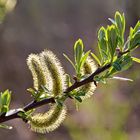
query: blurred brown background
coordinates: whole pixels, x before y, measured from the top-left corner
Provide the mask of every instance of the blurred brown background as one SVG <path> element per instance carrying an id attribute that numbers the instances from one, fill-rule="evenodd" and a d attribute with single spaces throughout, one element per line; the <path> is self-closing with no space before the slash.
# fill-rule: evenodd
<path id="1" fill-rule="evenodd" d="M 31 101 L 30 95 L 26 91 L 27 88 L 32 87 L 32 78 L 26 64 L 26 59 L 30 53 L 38 53 L 46 48 L 50 49 L 57 54 L 57 56 L 61 59 L 66 71 L 69 73 L 73 74 L 73 70 L 72 68 L 62 55 L 62 53 L 65 53 L 72 57 L 72 51 L 74 42 L 79 38 L 82 38 L 87 49 L 97 50 L 97 30 L 103 25 L 105 26 L 109 24 L 108 17 L 113 17 L 116 10 L 126 13 L 127 29 L 126 33 L 128 33 L 130 24 L 133 27 L 140 18 L 140 0 L 126 0 L 128 1 L 117 0 L 71 0 L 19 0 L 15 10 L 7 16 L 3 24 L 0 25 L 0 90 L 3 91 L 8 88 L 13 91 L 11 108 L 21 107 Z M 13 130 L 0 129 L 0 140 L 12 140 L 10 139 L 19 140 L 94 140 L 140 140 L 140 91 L 139 87 L 140 83 L 140 65 L 134 64 L 132 68 L 126 72 L 122 74 L 124 77 L 128 77 L 134 79 L 134 83 L 128 82 L 109 81 L 107 85 L 103 85 L 101 84 L 92 98 L 83 102 L 80 106 L 79 111 L 76 111 L 72 102 L 68 102 L 69 111 L 66 119 L 62 126 L 54 132 L 44 135 L 34 133 L 28 129 L 28 125 L 20 120 L 13 120 L 6 123 L 14 126 Z M 140 56 L 140 48 L 138 51 L 133 54 L 136 56 Z"/>

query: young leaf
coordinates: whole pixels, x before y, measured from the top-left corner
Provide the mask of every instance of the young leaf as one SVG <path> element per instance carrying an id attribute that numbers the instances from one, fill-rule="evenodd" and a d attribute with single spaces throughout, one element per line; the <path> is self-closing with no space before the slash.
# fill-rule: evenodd
<path id="1" fill-rule="evenodd" d="M 130 40 L 132 38 L 134 31 L 135 30 L 131 27 L 130 26 L 129 36 Z"/>
<path id="2" fill-rule="evenodd" d="M 138 21 L 133 30 L 132 26 L 130 29 L 129 36 L 129 42 L 130 40 L 128 47 L 129 50 L 135 49 L 139 44 L 140 46 L 140 21 Z"/>
<path id="3" fill-rule="evenodd" d="M 63 52 L 63 56 L 70 62 L 74 69 L 75 69 L 75 66 L 71 59 L 65 54 Z"/>
<path id="4" fill-rule="evenodd" d="M 140 46 L 140 30 L 136 32 L 132 37 L 130 41 L 129 48 L 130 50 L 135 49 L 139 44 Z"/>
<path id="5" fill-rule="evenodd" d="M 0 128 L 9 129 L 10 131 L 13 127 L 12 126 L 8 126 L 4 124 L 0 124 Z"/>
<path id="6" fill-rule="evenodd" d="M 118 42 L 119 40 L 119 46 L 122 47 L 124 43 L 124 39 L 125 25 L 125 18 L 123 13 L 122 15 L 118 12 L 116 12 L 115 15 L 115 20 L 117 31 L 119 38 Z"/>
<path id="7" fill-rule="evenodd" d="M 110 69 L 106 74 L 106 77 L 111 76 L 116 73 L 120 71 L 124 71 L 127 70 L 131 65 L 132 67 L 132 59 L 130 55 L 128 53 L 127 55 L 120 57 L 122 58 L 117 58 L 113 63 L 111 68 Z"/>
<path id="8" fill-rule="evenodd" d="M 27 90 L 35 99 L 36 97 L 37 91 L 36 90 L 32 88 L 28 88 Z"/>
<path id="9" fill-rule="evenodd" d="M 78 96 L 85 96 L 86 92 L 85 94 L 85 91 L 80 90 L 76 92 L 75 95 Z"/>
<path id="10" fill-rule="evenodd" d="M 106 29 L 103 27 L 101 27 L 98 32 L 98 46 L 102 61 L 103 63 L 107 58 L 108 60 L 109 55 L 108 54 L 107 38 L 106 37 Z"/>
<path id="11" fill-rule="evenodd" d="M 114 54 L 118 44 L 118 38 L 115 26 L 113 25 L 107 27 L 107 31 L 108 45 L 109 50 L 112 60 L 114 55 Z"/>
<path id="12" fill-rule="evenodd" d="M 80 102 L 82 102 L 82 100 L 79 96 L 75 96 L 75 99 Z"/>
<path id="13" fill-rule="evenodd" d="M 131 57 L 133 61 L 138 62 L 136 63 L 140 63 L 140 59 L 135 57 Z"/>
<path id="14" fill-rule="evenodd" d="M 116 71 L 121 71 L 122 68 L 121 67 L 120 63 L 117 61 L 116 61 L 112 64 Z"/>
<path id="15" fill-rule="evenodd" d="M 21 111 L 18 113 L 18 117 L 19 115 L 22 119 L 26 119 L 28 117 L 25 111 L 23 111 L 25 110 Z"/>
<path id="16" fill-rule="evenodd" d="M 132 66 L 132 59 L 130 55 L 129 54 L 124 56 L 123 55 L 121 62 L 122 71 L 126 70 Z"/>
<path id="17" fill-rule="evenodd" d="M 81 58 L 81 60 L 79 66 L 79 72 L 80 70 L 83 66 L 87 59 L 91 51 L 89 51 L 85 53 Z"/>
<path id="18" fill-rule="evenodd" d="M 100 67 L 102 65 L 100 61 L 97 56 L 93 53 L 91 53 L 91 55 L 97 62 Z"/>
<path id="19" fill-rule="evenodd" d="M 74 46 L 74 47 L 75 61 L 77 65 L 79 65 L 83 52 L 83 47 L 84 49 L 83 43 L 81 39 L 80 39 L 77 41 L 76 42 Z"/>
<path id="20" fill-rule="evenodd" d="M 133 30 L 133 34 L 134 34 L 138 31 L 140 30 L 140 21 L 138 21 L 135 26 Z"/>
<path id="21" fill-rule="evenodd" d="M 3 113 L 7 113 L 5 112 L 9 111 L 9 107 L 11 99 L 11 92 L 9 90 L 7 90 L 5 91 L 3 92 L 5 93 L 1 93 L 0 100 L 0 112 Z"/>

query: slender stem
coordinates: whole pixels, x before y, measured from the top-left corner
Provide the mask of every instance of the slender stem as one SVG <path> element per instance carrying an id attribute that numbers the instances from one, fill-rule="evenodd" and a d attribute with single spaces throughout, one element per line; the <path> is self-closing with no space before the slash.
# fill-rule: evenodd
<path id="1" fill-rule="evenodd" d="M 94 77 L 104 71 L 111 67 L 111 64 L 108 64 L 103 67 L 100 67 L 92 74 L 90 76 L 79 82 L 75 82 L 73 85 L 66 89 L 67 90 L 63 93 L 68 93 L 77 88 L 81 86 L 94 81 Z"/>
<path id="2" fill-rule="evenodd" d="M 48 98 L 50 99 L 45 99 L 38 102 L 33 101 L 28 104 L 24 107 L 23 108 L 24 111 L 28 111 L 32 109 L 36 108 L 49 103 L 55 103 L 55 102 L 54 98 Z M 0 123 L 13 119 L 20 118 L 22 117 L 18 116 L 19 111 L 20 112 L 17 108 L 17 111 L 15 111 L 11 114 L 7 116 L 0 116 Z"/>
<path id="3" fill-rule="evenodd" d="M 66 89 L 67 90 L 63 92 L 65 93 L 68 93 L 77 88 L 90 82 L 93 82 L 94 80 L 94 76 L 101 73 L 102 72 L 108 69 L 109 67 L 110 69 L 111 64 L 109 64 L 102 67 L 99 67 L 95 72 L 85 79 L 79 82 L 76 82 L 71 86 Z M 37 102 L 33 101 L 28 104 L 24 107 L 23 108 L 24 111 L 28 111 L 35 108 L 39 107 L 43 105 L 51 103 L 55 103 L 55 99 L 53 98 L 47 98 L 49 99 L 45 99 Z M 18 118 L 20 118 L 20 116 L 18 116 L 18 113 L 21 111 L 17 111 L 15 112 L 14 112 L 11 114 L 7 116 L 0 116 L 0 123 L 13 119 Z"/>

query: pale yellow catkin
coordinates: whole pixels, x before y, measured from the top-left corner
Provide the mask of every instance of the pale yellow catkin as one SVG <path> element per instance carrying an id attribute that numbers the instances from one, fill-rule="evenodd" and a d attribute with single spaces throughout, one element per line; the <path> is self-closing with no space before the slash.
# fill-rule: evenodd
<path id="1" fill-rule="evenodd" d="M 89 75 L 93 73 L 94 73 L 97 68 L 97 67 L 93 59 L 89 56 L 88 57 L 82 69 L 83 73 L 83 75 Z M 94 82 L 89 82 L 91 83 L 86 84 L 79 88 L 78 87 L 78 91 L 81 91 L 85 93 L 85 96 L 82 96 L 81 99 L 83 100 L 91 97 L 91 94 L 92 96 L 96 88 L 96 84 L 95 86 Z"/>
<path id="2" fill-rule="evenodd" d="M 41 62 L 44 70 L 45 72 L 47 68 L 48 70 L 50 73 L 50 74 L 52 81 L 53 86 L 52 93 L 54 96 L 61 95 L 64 91 L 66 88 L 66 78 L 64 70 L 59 60 L 53 52 L 48 50 L 44 50 L 46 51 L 43 51 L 40 55 Z"/>
<path id="3" fill-rule="evenodd" d="M 30 118 L 30 121 L 29 122 L 31 126 L 31 130 L 39 133 L 44 133 L 52 131 L 59 127 L 64 120 L 66 115 L 66 106 L 64 105 L 61 107 L 57 105 L 53 105 L 50 110 L 46 113 L 42 114 L 39 113 Z"/>
<path id="4" fill-rule="evenodd" d="M 46 81 L 50 79 L 47 79 L 45 75 L 46 75 L 42 68 L 40 61 L 40 59 L 38 55 L 36 54 L 30 54 L 28 58 L 27 59 L 27 64 L 29 68 L 29 69 L 31 72 L 33 77 L 34 87 L 36 90 L 39 90 L 41 86 L 42 85 L 47 87 L 47 85 L 48 81 Z"/>
<path id="5" fill-rule="evenodd" d="M 48 74 L 50 77 L 50 81 L 47 82 L 52 83 L 51 92 L 51 94 L 55 97 L 62 94 L 66 87 L 65 80 L 66 79 L 64 73 L 64 71 L 61 65 L 61 64 L 57 58 L 51 51 L 46 50 L 40 54 L 41 67 L 42 67 L 44 73 L 48 72 Z M 64 104 L 62 107 L 55 104 L 56 105 L 52 105 L 49 111 L 43 114 L 39 114 L 41 113 L 32 116 L 29 118 L 29 122 L 28 123 L 30 124 L 31 130 L 36 131 L 34 132 L 44 133 L 52 131 L 59 127 L 62 122 L 64 121 L 66 114 L 66 107 Z"/>

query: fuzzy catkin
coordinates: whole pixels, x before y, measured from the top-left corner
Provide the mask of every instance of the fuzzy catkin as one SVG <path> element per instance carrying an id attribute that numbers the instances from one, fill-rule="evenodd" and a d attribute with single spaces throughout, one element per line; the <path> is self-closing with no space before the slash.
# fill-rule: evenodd
<path id="1" fill-rule="evenodd" d="M 41 65 L 39 56 L 36 54 L 30 54 L 28 58 L 27 59 L 27 63 L 28 67 L 32 74 L 34 83 L 34 88 L 37 90 L 39 90 L 41 85 L 46 86 L 47 86 L 47 82 L 48 82 L 45 76 L 45 73 L 44 73 Z"/>
<path id="2" fill-rule="evenodd" d="M 60 61 L 58 59 L 51 51 L 46 50 L 40 54 L 41 62 L 44 70 L 45 72 L 47 68 L 49 72 L 51 77 L 53 86 L 52 91 L 52 93 L 54 96 L 61 95 L 66 88 L 66 84 L 65 79 L 66 81 L 65 73 L 62 66 L 61 65 Z"/>
<path id="3" fill-rule="evenodd" d="M 94 83 L 95 82 L 91 82 L 89 83 L 84 85 L 79 88 L 78 87 L 78 91 L 81 91 L 85 93 L 85 96 L 82 96 L 81 99 L 83 100 L 91 97 L 91 94 L 92 96 L 94 92 L 96 88 L 96 87 Z M 93 73 L 97 68 L 97 66 L 96 66 L 94 61 L 89 55 L 83 67 L 83 75 L 89 75 Z"/>
<path id="4" fill-rule="evenodd" d="M 52 131 L 59 127 L 64 120 L 66 115 L 66 106 L 64 105 L 61 107 L 57 105 L 53 105 L 55 106 L 52 106 L 50 110 L 46 113 L 42 114 L 39 113 L 30 118 L 30 121 L 29 122 L 31 126 L 31 130 L 39 133 L 44 133 Z"/>
<path id="5" fill-rule="evenodd" d="M 66 78 L 64 74 L 64 71 L 61 65 L 61 64 L 57 58 L 51 51 L 46 50 L 40 54 L 40 59 L 41 67 L 43 71 L 43 73 L 46 73 L 47 70 L 48 74 L 47 76 L 46 74 L 45 77 L 50 77 L 50 80 L 46 82 L 48 83 L 46 84 L 52 84 L 51 89 L 51 94 L 55 97 L 62 94 L 66 87 L 66 86 L 65 82 Z M 34 132 L 44 133 L 52 131 L 59 127 L 64 120 L 66 115 L 66 107 L 64 104 L 62 107 L 56 104 L 54 105 L 52 105 L 49 111 L 45 113 L 39 113 L 34 115 L 30 117 L 28 123 L 30 124 L 31 130 L 36 131 Z M 36 77 L 39 78 L 41 77 Z"/>

